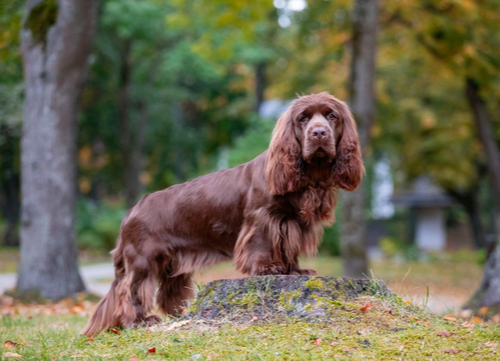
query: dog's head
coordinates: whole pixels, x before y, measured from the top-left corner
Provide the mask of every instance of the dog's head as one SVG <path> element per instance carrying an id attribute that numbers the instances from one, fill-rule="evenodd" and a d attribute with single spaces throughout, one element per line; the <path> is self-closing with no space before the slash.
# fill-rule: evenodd
<path id="1" fill-rule="evenodd" d="M 329 94 L 324 92 L 301 97 L 292 102 L 289 108 L 279 119 L 274 129 L 266 160 L 265 175 L 271 194 L 276 195 L 297 191 L 301 188 L 302 171 L 301 162 L 313 163 L 321 159 L 331 170 L 331 176 L 338 187 L 348 190 L 354 190 L 360 182 L 363 171 L 363 167 L 355 121 L 347 105 Z"/>

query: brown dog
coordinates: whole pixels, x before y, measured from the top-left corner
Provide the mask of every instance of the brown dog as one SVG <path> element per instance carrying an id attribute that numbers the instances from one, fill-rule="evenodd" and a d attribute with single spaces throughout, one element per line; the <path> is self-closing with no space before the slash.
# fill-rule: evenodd
<path id="1" fill-rule="evenodd" d="M 301 254 L 315 254 L 325 225 L 333 224 L 337 189 L 353 190 L 357 187 L 364 171 L 355 122 L 346 104 L 327 93 L 299 97 L 280 118 L 275 127 L 269 149 L 251 161 L 231 169 L 215 172 L 146 196 L 139 201 L 123 219 L 116 247 L 112 252 L 115 268 L 115 279 L 108 294 L 99 302 L 96 312 L 82 333 L 88 336 L 112 327 L 134 327 L 141 324 L 151 325 L 162 320 L 157 316 L 146 316 L 152 308 L 157 285 L 157 305 L 167 314 L 177 314 L 184 302 L 194 296 L 189 281 L 195 270 L 233 258 L 238 269 L 253 276 L 276 274 L 316 274 L 314 270 L 300 269 L 297 258 Z"/>

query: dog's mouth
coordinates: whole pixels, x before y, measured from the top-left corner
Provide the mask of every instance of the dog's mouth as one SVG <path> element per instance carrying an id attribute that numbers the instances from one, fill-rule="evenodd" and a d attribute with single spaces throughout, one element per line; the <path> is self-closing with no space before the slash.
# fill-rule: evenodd
<path id="1" fill-rule="evenodd" d="M 335 158 L 335 154 L 331 151 L 322 147 L 319 147 L 314 150 L 307 152 L 305 152 L 304 156 L 304 160 L 308 162 L 310 162 L 315 159 L 324 159 L 328 158 L 329 161 L 331 161 Z"/>
<path id="2" fill-rule="evenodd" d="M 322 147 L 319 147 L 314 154 L 314 158 L 315 157 L 321 158 L 326 156 L 326 152 L 324 151 Z"/>

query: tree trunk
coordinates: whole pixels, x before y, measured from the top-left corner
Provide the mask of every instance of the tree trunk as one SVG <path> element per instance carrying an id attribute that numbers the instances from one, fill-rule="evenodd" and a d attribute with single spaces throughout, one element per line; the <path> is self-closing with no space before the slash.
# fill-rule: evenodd
<path id="1" fill-rule="evenodd" d="M 496 206 L 497 212 L 500 210 L 500 153 L 486 105 L 480 94 L 478 83 L 469 77 L 466 81 L 466 96 L 473 113 L 473 117 L 479 137 L 484 149 L 490 183 L 491 191 Z M 495 306 L 500 310 L 500 250 L 498 236 L 498 226 L 496 242 L 489 247 L 488 257 L 485 265 L 483 279 L 481 285 L 472 298 L 468 306 L 476 309 L 484 306 L 489 307 Z"/>
<path id="2" fill-rule="evenodd" d="M 266 77 L 266 62 L 260 62 L 255 65 L 255 91 L 256 95 L 255 112 L 258 114 L 261 106 L 264 100 L 264 92 L 267 84 Z"/>
<path id="3" fill-rule="evenodd" d="M 484 267 L 483 279 L 481 285 L 467 305 L 464 307 L 476 310 L 483 307 L 487 307 L 496 309 L 492 312 L 500 312 L 500 248 L 497 243 L 490 254 Z"/>
<path id="4" fill-rule="evenodd" d="M 142 153 L 145 123 L 146 119 L 146 108 L 141 105 L 143 109 L 139 109 L 139 122 L 137 132 L 133 131 L 133 126 L 131 116 L 131 103 L 132 105 L 130 90 L 131 86 L 132 66 L 131 54 L 132 48 L 132 40 L 128 39 L 124 41 L 121 57 L 120 82 L 119 93 L 119 113 L 121 129 L 121 141 L 124 171 L 123 176 L 125 187 L 125 197 L 127 209 L 133 207 L 136 203 L 141 192 L 142 186 L 140 182 L 140 175 L 142 168 Z"/>
<path id="5" fill-rule="evenodd" d="M 185 123 L 185 113 L 181 104 L 180 101 L 174 101 L 171 106 L 171 118 L 173 122 L 173 133 L 175 137 L 171 143 L 173 150 L 174 159 L 173 160 L 173 171 L 176 179 L 174 180 L 177 182 L 183 182 L 187 179 L 187 174 L 185 166 L 185 161 L 184 150 L 182 146 L 183 142 L 181 140 L 182 132 L 184 131 Z"/>
<path id="6" fill-rule="evenodd" d="M 488 173 L 490 181 L 491 192 L 498 210 L 500 210 L 500 151 L 495 136 L 495 132 L 493 129 L 486 105 L 480 94 L 478 83 L 472 79 L 468 78 L 466 81 L 466 95 L 473 114 L 473 119 L 481 142 L 483 146 L 486 158 Z"/>
<path id="7" fill-rule="evenodd" d="M 370 131 L 374 120 L 375 106 L 375 87 L 374 87 L 378 16 L 378 0 L 356 0 L 353 13 L 352 50 L 351 69 L 349 83 L 349 102 L 355 117 L 358 122 L 358 130 L 363 156 L 366 157 L 370 138 Z M 368 262 L 366 254 L 366 226 L 365 197 L 364 182 L 362 182 L 354 192 L 342 192 L 343 207 L 341 249 L 344 266 L 343 271 L 345 276 L 352 277 L 368 277 Z"/>
<path id="8" fill-rule="evenodd" d="M 486 233 L 481 217 L 481 209 L 479 193 L 479 183 L 471 184 L 470 188 L 465 191 L 451 189 L 447 190 L 448 194 L 464 207 L 468 215 L 470 225 L 476 249 L 480 249 L 486 247 Z M 483 173 L 480 170 L 479 173 Z"/>
<path id="9" fill-rule="evenodd" d="M 6 224 L 6 228 L 3 237 L 3 245 L 10 247 L 19 246 L 19 238 L 17 230 L 20 212 L 20 177 L 18 169 L 16 165 L 18 156 L 18 139 L 13 134 L 12 128 L 6 125 L 0 125 L 0 133 L 2 134 L 3 142 L 0 146 L 0 154 L 3 154 L 0 158 L 0 207 Z"/>
<path id="10" fill-rule="evenodd" d="M 38 293 L 43 297 L 54 299 L 69 297 L 85 289 L 78 271 L 74 227 L 76 187 L 76 143 L 78 116 L 81 96 L 88 69 L 88 57 L 95 32 L 98 0 L 28 0 L 21 35 L 26 93 L 21 148 L 21 252 L 17 286 L 19 293 Z"/>

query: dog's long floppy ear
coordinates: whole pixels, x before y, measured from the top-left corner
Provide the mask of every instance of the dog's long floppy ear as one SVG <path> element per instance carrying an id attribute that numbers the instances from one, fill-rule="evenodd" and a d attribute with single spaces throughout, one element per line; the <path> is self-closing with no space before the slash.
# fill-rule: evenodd
<path id="1" fill-rule="evenodd" d="M 347 105 L 342 102 L 341 107 L 341 113 L 343 124 L 343 134 L 337 145 L 336 157 L 332 169 L 332 175 L 335 182 L 340 188 L 350 191 L 354 190 L 359 185 L 364 171 L 358 134 L 357 133 L 355 120 Z"/>
<path id="2" fill-rule="evenodd" d="M 272 134 L 272 137 L 266 158 L 265 169 L 265 176 L 269 190 L 271 195 L 281 195 L 296 191 L 300 188 L 301 180 L 301 175 L 299 165 L 301 151 L 299 143 L 295 136 L 292 115 L 292 105 L 278 120 Z"/>

